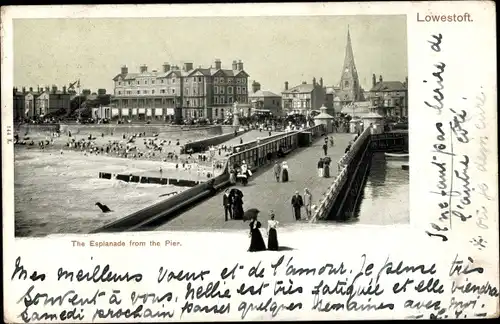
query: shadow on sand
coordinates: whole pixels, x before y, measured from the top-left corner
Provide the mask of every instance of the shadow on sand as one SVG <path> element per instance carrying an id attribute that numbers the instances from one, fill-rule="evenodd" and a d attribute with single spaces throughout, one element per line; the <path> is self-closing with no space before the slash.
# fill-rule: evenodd
<path id="1" fill-rule="evenodd" d="M 291 251 L 296 249 L 286 246 L 279 246 L 279 248 L 277 252 L 284 251 Z"/>

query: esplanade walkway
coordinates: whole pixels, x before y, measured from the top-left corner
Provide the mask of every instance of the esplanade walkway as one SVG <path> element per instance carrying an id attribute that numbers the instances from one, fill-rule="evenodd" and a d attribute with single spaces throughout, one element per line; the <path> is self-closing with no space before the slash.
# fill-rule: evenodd
<path id="1" fill-rule="evenodd" d="M 320 157 L 324 156 L 322 146 L 324 142 L 324 137 L 317 138 L 310 146 L 297 148 L 284 157 L 278 160 L 279 162 L 286 161 L 289 167 L 289 182 L 283 183 L 275 181 L 272 163 L 265 167 L 260 168 L 252 176 L 247 186 L 237 184 L 236 188 L 240 189 L 243 193 L 244 210 L 255 208 L 260 210 L 259 218 L 265 227 L 271 209 L 275 212 L 276 218 L 280 223 L 281 227 L 290 227 L 296 224 L 291 204 L 291 196 L 298 190 L 303 197 L 305 187 L 312 193 L 313 205 L 318 205 L 323 195 L 336 178 L 338 172 L 337 163 L 342 157 L 349 142 L 354 139 L 356 134 L 334 133 L 327 136 L 333 136 L 335 144 L 332 148 L 328 142 L 328 155 L 331 159 L 330 178 L 320 178 L 317 174 L 317 163 Z M 214 230 L 219 231 L 239 229 L 247 229 L 249 224 L 239 220 L 231 220 L 225 221 L 224 210 L 222 203 L 224 191 L 220 191 L 214 196 L 196 205 L 154 229 L 160 231 L 201 231 Z M 302 210 L 302 222 L 307 222 L 304 208 Z M 152 228 L 144 228 L 144 230 L 152 230 Z"/>

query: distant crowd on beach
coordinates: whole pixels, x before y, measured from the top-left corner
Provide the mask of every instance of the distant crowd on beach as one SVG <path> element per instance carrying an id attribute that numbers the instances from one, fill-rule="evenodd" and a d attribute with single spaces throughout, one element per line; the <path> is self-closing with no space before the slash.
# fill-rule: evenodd
<path id="1" fill-rule="evenodd" d="M 189 171 L 192 169 L 196 169 L 198 173 L 207 174 L 211 172 L 213 168 L 220 169 L 224 166 L 223 160 L 228 152 L 232 151 L 232 147 L 222 146 L 216 147 L 217 153 L 214 157 L 210 157 L 206 152 L 194 154 L 192 152 L 181 154 L 180 149 L 183 144 L 191 142 L 187 140 L 182 143 L 181 139 L 161 139 L 158 134 L 153 133 L 148 136 L 146 132 L 129 134 L 113 135 L 106 135 L 103 133 L 97 136 L 91 133 L 85 136 L 79 134 L 78 137 L 69 132 L 62 136 L 60 132 L 54 132 L 41 139 L 37 137 L 34 139 L 26 134 L 22 139 L 17 132 L 14 136 L 14 143 L 19 146 L 26 146 L 36 148 L 43 150 L 49 149 L 58 150 L 61 155 L 66 151 L 80 152 L 85 156 L 95 155 L 112 156 L 121 158 L 151 160 L 164 162 L 175 163 L 175 169 Z M 106 141 L 106 137 L 112 138 Z"/>

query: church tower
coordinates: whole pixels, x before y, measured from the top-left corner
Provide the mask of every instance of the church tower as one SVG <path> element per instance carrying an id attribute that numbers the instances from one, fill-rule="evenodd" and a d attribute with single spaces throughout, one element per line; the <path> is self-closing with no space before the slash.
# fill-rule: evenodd
<path id="1" fill-rule="evenodd" d="M 359 81 L 357 70 L 355 65 L 353 51 L 351 41 L 350 32 L 348 26 L 346 49 L 344 63 L 341 76 L 340 84 L 340 88 L 342 95 L 340 96 L 340 100 L 346 102 L 360 101 L 364 100 L 362 90 Z"/>

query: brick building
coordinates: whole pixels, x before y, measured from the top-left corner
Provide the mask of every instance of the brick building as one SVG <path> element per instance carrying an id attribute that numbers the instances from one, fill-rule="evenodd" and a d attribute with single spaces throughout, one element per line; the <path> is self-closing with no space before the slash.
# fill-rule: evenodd
<path id="1" fill-rule="evenodd" d="M 125 65 L 121 69 L 121 73 L 114 77 L 114 93 L 112 101 L 112 117 L 146 120 L 151 119 L 165 120 L 169 116 L 174 116 L 176 120 L 180 120 L 204 118 L 212 119 L 224 117 L 226 112 L 231 110 L 234 102 L 248 104 L 248 94 L 247 85 L 249 76 L 244 70 L 243 62 L 234 60 L 230 69 L 224 69 L 220 60 L 216 59 L 213 66 L 206 68 L 200 67 L 194 68 L 192 62 L 184 63 L 182 67 L 164 62 L 161 71 L 153 70 L 149 73 L 147 65 L 142 65 L 138 73 L 130 73 Z"/>

